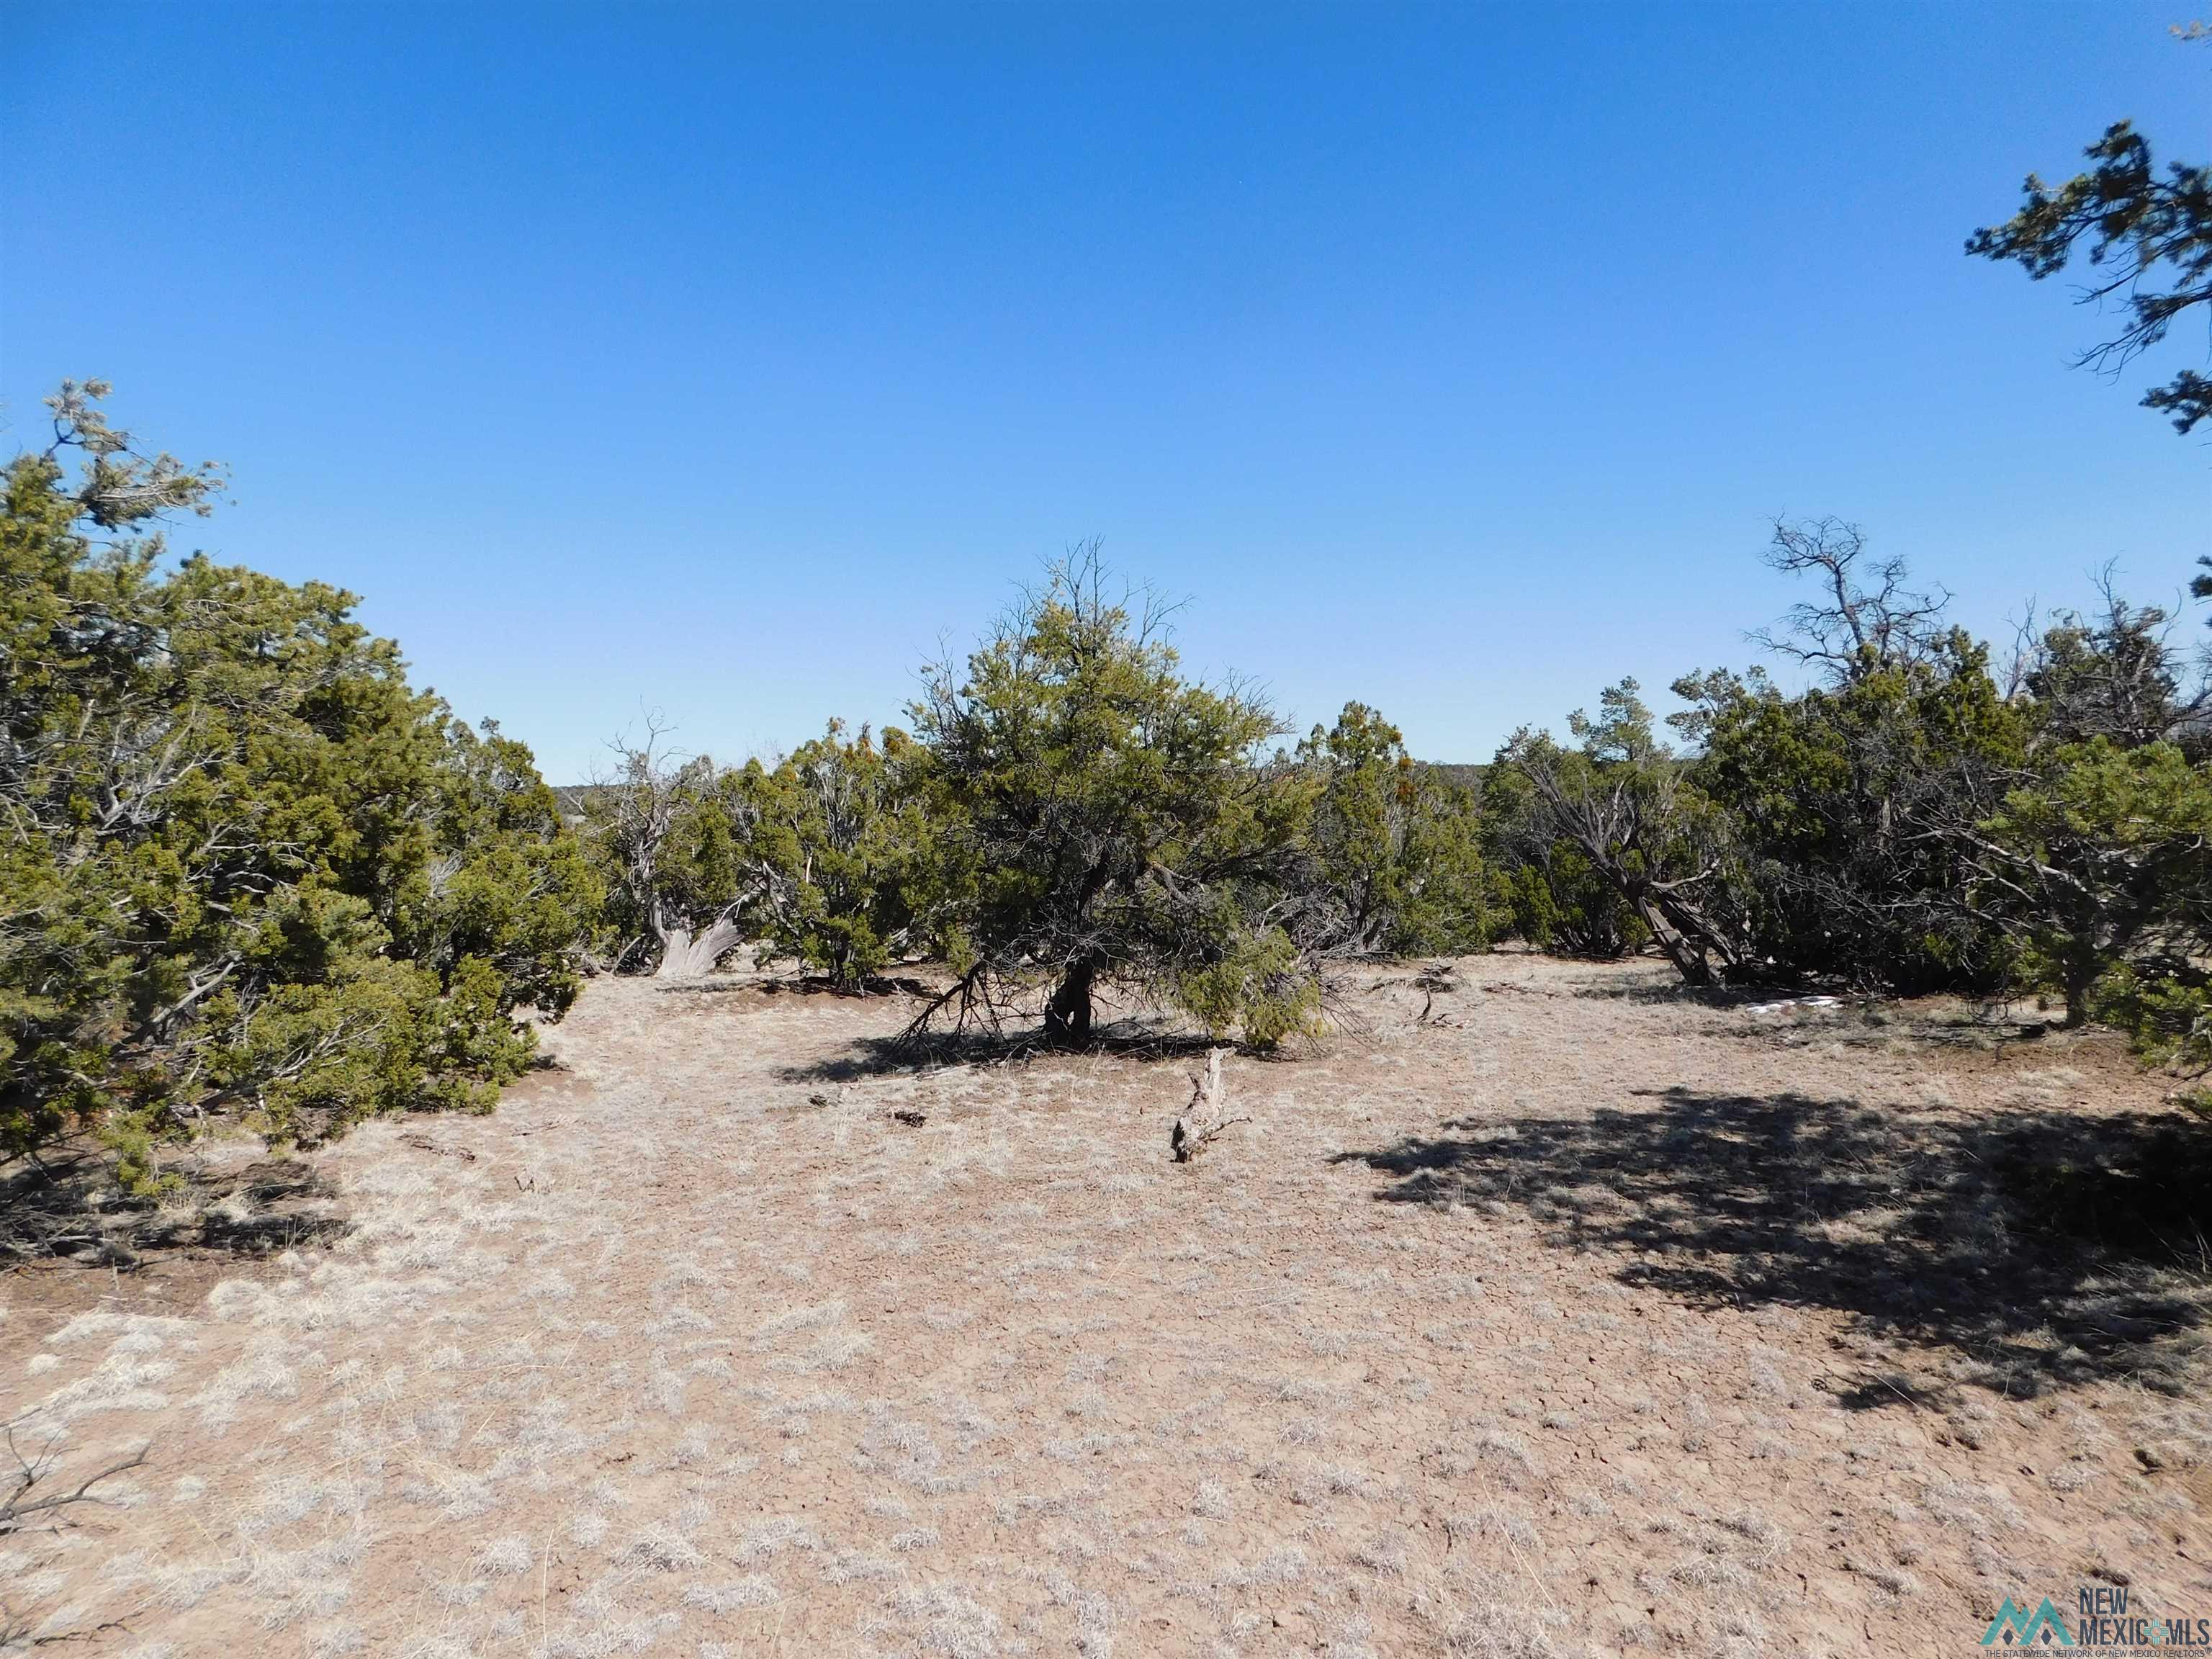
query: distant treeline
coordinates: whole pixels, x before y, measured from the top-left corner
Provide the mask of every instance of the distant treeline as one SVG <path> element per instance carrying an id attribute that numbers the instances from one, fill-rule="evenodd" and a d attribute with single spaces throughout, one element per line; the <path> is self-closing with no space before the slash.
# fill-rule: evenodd
<path id="1" fill-rule="evenodd" d="M 1656 951 L 1692 983 L 1819 984 L 1897 993 L 2047 991 L 2074 1020 L 2110 1020 L 2154 1058 L 2203 1071 L 2212 1057 L 2212 740 L 2201 662 L 2177 648 L 2170 617 L 2110 593 L 2026 630 L 2002 665 L 1843 524 L 1778 525 L 1770 562 L 1814 586 L 1765 647 L 1810 683 L 1790 690 L 1755 671 L 1686 675 L 1670 743 L 1626 679 L 1553 737 L 1524 729 L 1485 767 L 1417 764 L 1387 719 L 1358 702 L 1295 740 L 1255 686 L 1187 676 L 1147 596 L 1111 586 L 1094 548 L 1061 560 L 958 660 L 933 665 L 898 727 L 827 728 L 782 759 L 732 766 L 670 754 L 659 730 L 634 737 L 607 778 L 555 792 L 523 746 L 409 687 L 398 649 L 352 621 L 352 595 L 163 553 L 161 520 L 205 509 L 216 481 L 109 428 L 93 382 L 57 394 L 53 443 L 9 465 L 0 546 L 0 1150 L 24 1156 L 88 1128 L 118 1149 L 127 1182 L 159 1186 L 159 1146 L 220 1117 L 295 1139 L 392 1109 L 487 1108 L 591 972 L 702 974 L 744 948 L 860 991 L 902 962 L 939 964 L 911 1040 L 963 1030 L 1085 1043 L 1099 996 L 1164 1008 L 1261 1049 L 1320 1027 L 1331 961 L 1474 951 L 1502 937 L 1595 957 Z"/>

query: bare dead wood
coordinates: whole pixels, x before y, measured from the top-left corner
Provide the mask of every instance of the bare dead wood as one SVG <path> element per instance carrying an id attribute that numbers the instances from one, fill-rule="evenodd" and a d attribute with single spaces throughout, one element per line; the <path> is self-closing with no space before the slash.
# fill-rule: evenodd
<path id="1" fill-rule="evenodd" d="M 1449 1016 L 1434 1014 L 1435 998 L 1440 993 L 1449 994 L 1460 988 L 1449 963 L 1437 963 L 1430 965 L 1414 979 L 1413 985 L 1425 994 L 1424 1006 L 1415 1022 L 1419 1025 L 1450 1024 Z"/>
<path id="2" fill-rule="evenodd" d="M 1224 1093 L 1221 1062 L 1228 1050 L 1218 1048 L 1210 1050 L 1206 1072 L 1190 1075 L 1194 1092 L 1184 1115 L 1176 1118 L 1170 1136 L 1170 1154 L 1178 1164 L 1193 1161 L 1218 1137 L 1233 1125 L 1251 1122 L 1249 1116 L 1222 1117 Z"/>
<path id="3" fill-rule="evenodd" d="M 7 1478 L 12 1488 L 0 1501 L 0 1537 L 22 1530 L 43 1516 L 60 1516 L 63 1512 L 78 1504 L 106 1503 L 92 1491 L 99 1483 L 146 1462 L 149 1448 L 143 1446 L 129 1457 L 111 1463 L 88 1475 L 73 1488 L 39 1493 L 38 1489 L 47 1482 L 59 1460 L 56 1447 L 58 1440 L 50 1440 L 33 1457 L 26 1458 L 17 1444 L 15 1424 L 6 1425 L 4 1437 L 7 1451 L 16 1468 Z"/>
<path id="4" fill-rule="evenodd" d="M 4 1429 L 5 1448 L 15 1468 L 5 1479 L 10 1489 L 0 1501 L 0 1538 L 45 1523 L 58 1527 L 68 1524 L 68 1511 L 82 1504 L 105 1504 L 107 1501 L 92 1490 L 100 1482 L 145 1463 L 149 1449 L 146 1446 L 87 1475 L 73 1487 L 41 1492 L 58 1462 L 58 1433 L 31 1457 L 26 1457 L 17 1443 L 14 1422 Z M 19 1644 L 40 1647 L 89 1639 L 129 1627 L 124 1620 L 110 1620 L 91 1629 L 35 1635 L 33 1620 L 0 1598 L 0 1650 L 13 1651 Z"/>

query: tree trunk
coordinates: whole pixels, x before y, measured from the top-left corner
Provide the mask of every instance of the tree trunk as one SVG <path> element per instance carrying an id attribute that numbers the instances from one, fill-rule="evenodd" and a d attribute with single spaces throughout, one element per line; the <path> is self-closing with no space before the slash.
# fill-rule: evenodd
<path id="1" fill-rule="evenodd" d="M 1056 1047 L 1074 1048 L 1087 1044 L 1091 1039 L 1092 1018 L 1092 991 L 1096 971 L 1088 963 L 1071 966 L 1045 1008 L 1045 1032 L 1048 1041 Z"/>
<path id="2" fill-rule="evenodd" d="M 1681 931 L 1672 926 L 1656 907 L 1638 905 L 1638 908 L 1656 944 L 1686 984 L 1700 988 L 1711 987 L 1714 981 L 1714 974 L 1704 951 Z"/>
<path id="3" fill-rule="evenodd" d="M 1647 890 L 1632 883 L 1615 884 L 1651 935 L 1653 942 L 1687 984 L 1698 988 L 1711 987 L 1715 977 L 1705 951 L 1685 928 L 1680 928 Z"/>
<path id="4" fill-rule="evenodd" d="M 2089 1018 L 2089 1001 L 2103 963 L 2090 953 L 2076 951 L 2062 959 L 2061 975 L 2064 1005 L 2063 1025 L 2069 1030 L 2085 1026 Z"/>
<path id="5" fill-rule="evenodd" d="M 696 933 L 679 924 L 665 924 L 659 930 L 663 951 L 653 977 L 673 980 L 695 979 L 712 973 L 720 960 L 744 942 L 743 930 L 735 921 L 722 917 Z"/>

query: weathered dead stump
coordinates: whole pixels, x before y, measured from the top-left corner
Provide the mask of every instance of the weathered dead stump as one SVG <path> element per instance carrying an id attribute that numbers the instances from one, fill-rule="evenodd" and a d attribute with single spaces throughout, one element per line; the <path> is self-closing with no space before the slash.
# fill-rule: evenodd
<path id="1" fill-rule="evenodd" d="M 1250 1122 L 1249 1116 L 1225 1117 L 1225 1095 L 1221 1061 L 1229 1050 L 1218 1048 L 1210 1050 L 1206 1072 L 1192 1075 L 1193 1094 L 1185 1113 L 1175 1120 L 1170 1137 L 1170 1153 L 1176 1162 L 1191 1162 L 1217 1137 L 1234 1124 Z"/>

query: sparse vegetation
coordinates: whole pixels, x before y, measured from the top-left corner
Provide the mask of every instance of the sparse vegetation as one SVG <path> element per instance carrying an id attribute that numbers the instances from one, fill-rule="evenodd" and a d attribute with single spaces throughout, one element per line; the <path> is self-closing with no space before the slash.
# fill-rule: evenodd
<path id="1" fill-rule="evenodd" d="M 2203 1066 L 2212 922 L 2205 681 L 2172 648 L 2167 615 L 2118 597 L 2028 633 L 2008 675 L 1850 525 L 1778 524 L 1769 562 L 1817 588 L 1762 645 L 1814 678 L 1793 693 L 1760 671 L 1685 676 L 1676 752 L 1630 680 L 1568 720 L 1568 741 L 1524 729 L 1473 787 L 1415 763 L 1389 721 L 1358 702 L 1286 751 L 1276 713 L 1249 684 L 1189 679 L 1168 638 L 1169 606 L 1111 582 L 1095 545 L 1060 562 L 964 660 L 930 669 L 906 731 L 829 726 L 787 757 L 732 767 L 673 754 L 657 721 L 581 799 L 580 834 L 570 832 L 523 746 L 409 688 L 397 649 L 350 621 L 350 596 L 166 555 L 162 522 L 208 509 L 222 474 L 139 451 L 101 415 L 96 382 L 57 395 L 53 443 L 9 465 L 6 528 L 8 927 L 0 938 L 0 1138 L 18 1155 L 88 1127 L 116 1151 L 126 1185 L 154 1190 L 161 1141 L 232 1117 L 281 1142 L 401 1108 L 486 1106 L 529 1058 L 532 1014 L 557 1018 L 574 997 L 588 947 L 613 969 L 696 978 L 744 946 L 860 991 L 897 963 L 939 959 L 949 971 L 909 1033 L 1039 1019 L 1049 1043 L 1088 1043 L 1101 994 L 1178 1009 L 1206 1033 L 1265 1050 L 1319 1029 L 1327 963 L 1480 949 L 1495 933 L 1600 957 L 1656 948 L 1691 985 L 1813 981 L 1905 994 L 2051 989 L 2077 1023 L 2101 1012 L 2163 1064 Z"/>
<path id="2" fill-rule="evenodd" d="M 659 711 L 617 738 L 604 775 L 549 789 L 528 747 L 420 687 L 349 593 L 171 549 L 229 477 L 135 441 L 83 380 L 0 476 L 0 1650 L 481 1656 L 1520 1655 L 1964 1650 L 2021 1597 L 2132 1595 L 2144 1642 L 2212 1607 L 2212 653 L 2184 604 L 2138 605 L 2115 576 L 1996 642 L 1855 523 L 1777 519 L 1763 556 L 1789 607 L 1737 664 L 1683 673 L 1668 705 L 1601 663 L 1578 710 L 1535 709 L 1486 764 L 1429 764 L 1364 701 L 1307 727 L 1256 679 L 1187 662 L 1166 600 L 1079 544 L 922 672 L 905 706 L 811 711 L 790 752 L 690 754 Z M 808 352 L 731 380 L 777 396 L 822 364 L 798 437 L 880 370 L 883 432 L 914 422 L 915 350 L 883 308 L 977 287 L 1001 310 L 975 346 L 1026 345 L 1030 391 L 962 373 L 947 410 L 1028 409 L 1102 340 L 1221 337 L 1192 359 L 1223 395 L 1371 416 L 1376 437 L 1342 472 L 1392 489 L 1450 464 L 1460 406 L 1379 353 L 1473 337 L 1419 289 L 1420 265 L 1466 271 L 1450 212 L 1537 154 L 1582 180 L 1608 134 L 1517 101 L 1512 146 L 1479 169 L 1442 150 L 1407 195 L 1396 135 L 1446 132 L 1465 97 L 1396 99 L 1344 155 L 1253 173 L 1280 134 L 1192 126 L 1139 146 L 1176 170 L 1176 240 L 1119 252 L 1142 217 L 1097 191 L 1081 216 L 1032 198 L 1096 173 L 1147 112 L 1118 94 L 1095 139 L 1017 171 L 975 167 L 997 130 L 915 117 L 1006 74 L 886 76 L 868 50 L 840 66 L 922 160 L 896 192 L 853 165 L 825 200 L 763 136 L 789 125 L 868 143 L 787 73 L 811 46 L 746 53 L 746 118 L 625 128 L 606 98 L 579 201 L 624 188 L 626 158 L 744 137 L 747 173 L 640 193 L 627 270 L 592 257 L 562 283 L 495 283 L 543 321 L 574 296 L 643 315 L 714 249 L 749 264 L 785 230 L 836 309 L 811 313 L 790 271 L 741 290 Z M 2071 270 L 2123 320 L 2080 361 L 2113 374 L 2212 312 L 2212 171 L 2168 161 L 2124 121 L 1966 250 L 2043 279 Z M 751 444 L 750 489 L 798 448 L 675 393 L 676 356 L 627 384 L 641 436 L 580 450 L 681 533 L 699 503 L 637 489 L 639 446 Z M 1196 329 L 1152 270 L 1180 260 L 1231 296 L 1249 285 L 1200 239 L 1224 226 L 1278 263 L 1260 328 Z M 1142 302 L 1130 315 L 1041 326 L 1077 289 L 990 219 L 991 186 Z M 1281 382 L 1243 360 L 1333 289 L 1373 313 L 1322 379 Z M 1617 171 L 1673 222 L 1609 205 L 1605 246 L 1741 234 L 1747 215 L 1684 215 L 1661 154 Z M 1455 621 L 1469 651 L 1517 624 L 1583 662 L 1600 631 L 1499 586 Z M 819 683 L 850 687 L 873 634 L 858 586 L 819 641 Z M 2212 415 L 2212 378 L 2184 366 L 2142 398 L 2187 434 Z M 1309 219 L 1373 244 L 1323 283 L 1285 228 Z M 1360 18 L 1353 63 L 1400 64 L 1438 32 Z M 1632 414 L 1655 357 L 1557 397 Z M 1077 476 L 1073 428 L 1013 455 L 1041 479 Z M 1780 362 L 1779 307 L 1744 324 L 1745 362 Z M 374 159 L 404 198 L 437 172 L 389 144 Z M 1136 409 L 1140 363 L 1071 386 Z M 1516 420 L 1547 399 L 1501 349 Z M 374 478 L 428 520 L 454 495 Z M 1249 522 L 1292 522 L 1314 503 L 1287 489 Z M 509 77 L 534 98 L 559 81 L 535 55 Z M 697 235 L 703 199 L 752 241 Z M 1572 283 L 1534 314 L 1595 315 Z M 959 453 L 915 446 L 901 487 Z M 538 202 L 514 142 L 493 169 Z M 1638 325 L 1687 286 L 1650 280 Z M 896 290 L 850 272 L 878 245 Z"/>

